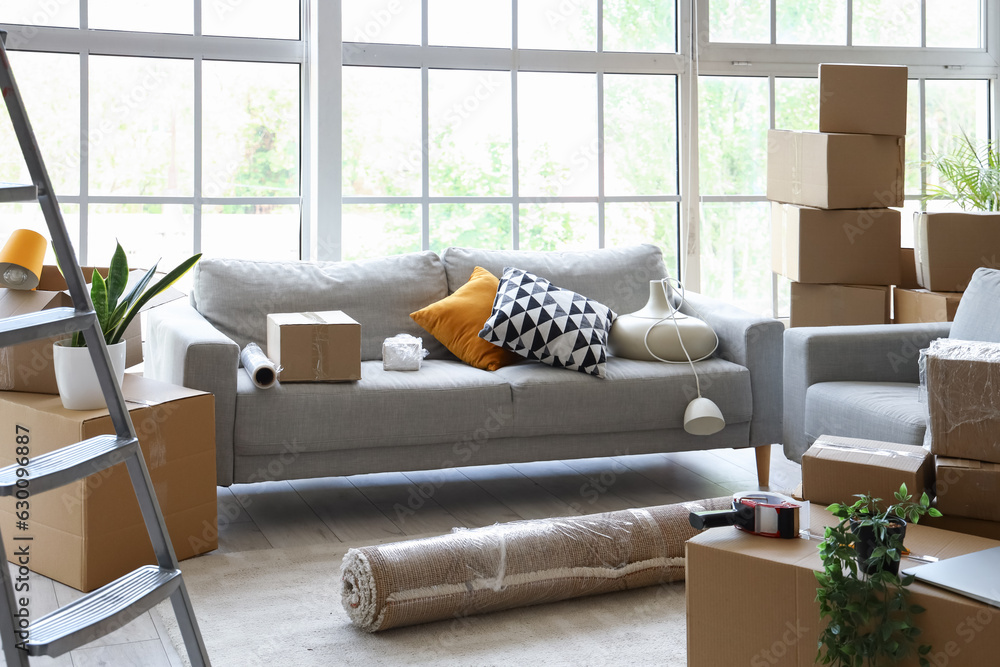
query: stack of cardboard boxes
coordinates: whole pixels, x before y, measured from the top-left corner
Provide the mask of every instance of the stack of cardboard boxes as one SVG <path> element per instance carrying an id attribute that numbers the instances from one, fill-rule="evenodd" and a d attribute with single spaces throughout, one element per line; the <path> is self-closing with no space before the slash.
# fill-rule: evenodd
<path id="1" fill-rule="evenodd" d="M 29 569 L 83 591 L 90 591 L 146 563 L 156 562 L 125 465 L 120 464 L 45 494 L 16 498 L 0 498 L 0 528 L 9 560 L 17 558 L 18 548 L 30 543 Z M 176 554 L 181 560 L 216 548 L 218 539 L 214 399 L 211 394 L 166 384 L 126 372 L 122 389 Z M 0 450 L 0 466 L 12 465 L 23 456 L 32 459 L 78 441 L 115 432 L 107 410 L 64 410 L 58 393 L 52 362 L 53 338 L 0 349 L 0 415 L 6 446 Z M 73 304 L 59 269 L 46 265 L 36 291 L 0 290 L 0 318 Z M 125 332 L 127 367 L 142 362 L 140 322 L 137 317 Z M 178 292 L 164 292 L 150 306 L 183 296 Z M 85 266 L 84 275 L 89 280 L 95 270 Z"/>
<path id="2" fill-rule="evenodd" d="M 772 269 L 793 281 L 791 288 L 791 326 L 821 326 L 839 324 L 882 324 L 890 322 L 891 286 L 900 283 L 900 213 L 887 207 L 903 205 L 904 139 L 906 124 L 907 67 L 822 64 L 819 68 L 819 132 L 771 130 L 768 136 L 767 198 L 772 202 Z"/>

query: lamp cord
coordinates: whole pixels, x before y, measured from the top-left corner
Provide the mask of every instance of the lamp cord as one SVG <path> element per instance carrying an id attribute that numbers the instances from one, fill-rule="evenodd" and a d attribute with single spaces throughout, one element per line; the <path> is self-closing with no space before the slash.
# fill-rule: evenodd
<path id="1" fill-rule="evenodd" d="M 676 318 L 676 314 L 679 310 L 680 306 L 675 307 L 670 300 L 667 287 L 672 279 L 667 276 L 659 281 L 669 310 L 669 314 L 653 323 L 647 330 L 644 336 L 644 345 L 648 353 L 657 360 L 666 363 L 683 363 L 662 358 L 655 354 L 649 346 L 648 337 L 654 328 L 668 319 L 672 321 L 676 330 L 680 345 L 695 378 L 698 398 L 701 398 L 700 382 L 696 368 L 692 359 L 685 346 L 679 325 Z M 686 303 L 686 291 L 683 285 L 678 281 L 674 280 L 680 293 L 680 305 Z M 701 361 L 714 354 L 719 342 L 718 336 L 713 330 L 716 340 L 716 344 L 710 352 L 697 360 Z"/>

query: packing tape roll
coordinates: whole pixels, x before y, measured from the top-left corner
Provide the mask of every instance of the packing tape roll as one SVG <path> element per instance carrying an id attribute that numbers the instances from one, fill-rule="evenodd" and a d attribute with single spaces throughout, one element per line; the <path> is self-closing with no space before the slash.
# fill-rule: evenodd
<path id="1" fill-rule="evenodd" d="M 240 358 L 243 366 L 247 371 L 256 386 L 262 389 L 268 389 L 275 384 L 280 369 L 267 357 L 256 343 L 251 342 L 241 351 Z"/>

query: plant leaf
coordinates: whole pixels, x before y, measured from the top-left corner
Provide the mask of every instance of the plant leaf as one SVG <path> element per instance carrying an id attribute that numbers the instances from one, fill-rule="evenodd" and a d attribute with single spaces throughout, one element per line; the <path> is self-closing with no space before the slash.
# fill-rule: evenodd
<path id="1" fill-rule="evenodd" d="M 128 267 L 127 258 L 121 244 L 117 242 L 117 246 L 108 269 L 107 289 L 108 295 L 107 300 L 109 312 L 114 312 L 121 296 L 128 282 Z"/>
<path id="2" fill-rule="evenodd" d="M 116 328 L 113 342 L 118 342 L 132 320 L 146 303 L 173 284 L 200 260 L 201 252 L 183 262 L 147 290 L 128 300 L 130 304 L 121 321 Z M 156 265 L 143 278 L 143 283 L 148 283 L 152 276 Z"/>
<path id="3" fill-rule="evenodd" d="M 107 339 L 109 311 L 108 306 L 108 292 L 106 283 L 103 277 L 95 270 L 92 275 L 91 288 L 91 297 L 96 315 L 102 331 Z"/>

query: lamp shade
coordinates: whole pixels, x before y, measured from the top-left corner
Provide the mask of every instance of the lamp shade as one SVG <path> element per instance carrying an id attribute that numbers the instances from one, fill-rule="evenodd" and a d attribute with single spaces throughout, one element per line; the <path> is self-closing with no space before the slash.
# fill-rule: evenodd
<path id="1" fill-rule="evenodd" d="M 14 231 L 0 252 L 0 286 L 12 289 L 27 290 L 34 289 L 38 285 L 48 242 L 45 237 L 33 231 L 25 229 L 19 229 Z"/>

